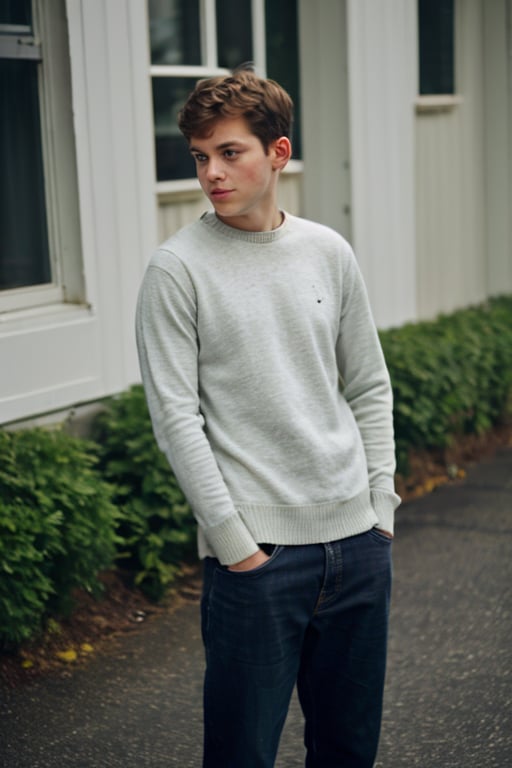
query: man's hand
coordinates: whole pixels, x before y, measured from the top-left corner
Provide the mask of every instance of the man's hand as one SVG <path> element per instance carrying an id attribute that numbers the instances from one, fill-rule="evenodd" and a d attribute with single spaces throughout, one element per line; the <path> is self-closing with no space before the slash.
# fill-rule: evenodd
<path id="1" fill-rule="evenodd" d="M 269 557 L 263 550 L 259 550 L 249 557 L 237 563 L 228 566 L 228 570 L 233 571 L 245 571 L 254 569 L 258 567 L 267 561 Z"/>
<path id="2" fill-rule="evenodd" d="M 390 539 L 392 539 L 394 538 L 393 534 L 383 529 L 377 528 L 375 529 L 377 531 L 386 537 Z"/>

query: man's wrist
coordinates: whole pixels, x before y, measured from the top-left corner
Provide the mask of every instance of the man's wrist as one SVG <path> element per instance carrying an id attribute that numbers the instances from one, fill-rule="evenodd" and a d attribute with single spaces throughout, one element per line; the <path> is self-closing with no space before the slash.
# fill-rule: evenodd
<path id="1" fill-rule="evenodd" d="M 252 570 L 258 567 L 267 561 L 269 557 L 263 550 L 259 549 L 254 554 L 237 563 L 232 564 L 228 566 L 228 569 L 232 571 L 243 571 Z"/>
<path id="2" fill-rule="evenodd" d="M 381 534 L 390 539 L 394 539 L 394 535 L 390 532 L 377 526 L 375 526 L 375 530 L 376 530 Z"/>

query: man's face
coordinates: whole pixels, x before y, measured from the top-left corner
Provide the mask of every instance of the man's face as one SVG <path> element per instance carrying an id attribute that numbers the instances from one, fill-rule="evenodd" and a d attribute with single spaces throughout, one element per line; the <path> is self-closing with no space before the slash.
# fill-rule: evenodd
<path id="1" fill-rule="evenodd" d="M 250 130 L 245 118 L 221 118 L 214 125 L 213 132 L 208 137 L 198 138 L 193 137 L 190 142 L 190 150 L 195 160 L 198 178 L 203 190 L 211 202 L 219 218 L 227 224 L 236 228 L 252 231 L 271 229 L 279 223 L 279 214 L 276 203 L 277 173 L 275 142 L 270 145 L 268 154 L 265 153 L 262 143 Z"/>

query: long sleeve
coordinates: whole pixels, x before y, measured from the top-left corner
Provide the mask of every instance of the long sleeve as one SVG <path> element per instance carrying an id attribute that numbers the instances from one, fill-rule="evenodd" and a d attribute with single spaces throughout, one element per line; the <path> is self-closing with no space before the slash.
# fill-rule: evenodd
<path id="1" fill-rule="evenodd" d="M 372 503 L 379 520 L 379 527 L 392 532 L 394 512 L 400 500 L 394 492 L 395 453 L 392 414 L 392 389 L 382 350 L 371 311 L 364 282 L 351 249 L 346 260 L 343 282 L 342 313 L 336 351 L 339 369 L 344 385 L 344 395 L 354 415 L 362 438 L 367 464 Z"/>
<path id="2" fill-rule="evenodd" d="M 257 551 L 257 545 L 235 508 L 204 431 L 204 418 L 200 410 L 198 371 L 198 337 L 196 325 L 197 309 L 193 286 L 185 269 L 179 260 L 167 257 L 165 270 L 155 265 L 148 268 L 139 296 L 136 324 L 137 343 L 143 382 L 157 442 L 167 458 L 179 482 L 210 545 L 222 563 L 238 562 Z"/>

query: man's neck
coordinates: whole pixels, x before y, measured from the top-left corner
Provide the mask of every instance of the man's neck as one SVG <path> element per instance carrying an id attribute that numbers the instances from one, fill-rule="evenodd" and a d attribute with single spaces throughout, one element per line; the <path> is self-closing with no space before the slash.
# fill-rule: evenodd
<path id="1" fill-rule="evenodd" d="M 278 228 L 283 223 L 284 215 L 281 210 L 276 207 L 273 211 L 269 212 L 268 215 L 263 215 L 259 217 L 241 215 L 232 217 L 224 217 L 216 213 L 218 219 L 223 222 L 226 226 L 246 231 L 259 232 L 270 231 Z"/>

